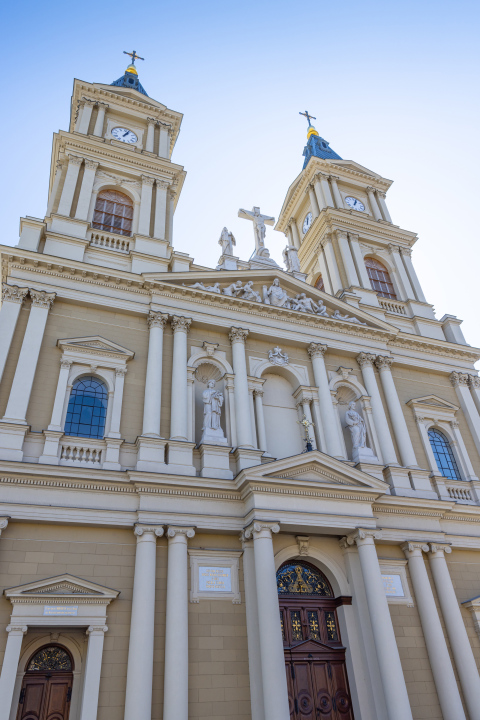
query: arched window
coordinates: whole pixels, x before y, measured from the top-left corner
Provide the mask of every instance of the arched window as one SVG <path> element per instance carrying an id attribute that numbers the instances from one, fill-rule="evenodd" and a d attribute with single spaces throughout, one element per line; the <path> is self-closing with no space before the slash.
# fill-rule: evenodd
<path id="1" fill-rule="evenodd" d="M 430 444 L 439 470 L 443 477 L 454 480 L 461 480 L 461 478 L 456 461 L 448 440 L 442 432 L 432 427 L 428 432 Z"/>
<path id="2" fill-rule="evenodd" d="M 27 665 L 26 672 L 47 672 L 51 671 L 70 672 L 73 668 L 72 660 L 69 653 L 63 647 L 55 645 L 51 645 L 42 648 L 37 651 L 30 660 Z"/>
<path id="3" fill-rule="evenodd" d="M 323 278 L 321 274 L 317 277 L 317 278 L 314 285 L 315 288 L 325 292 L 325 288 Z"/>
<path id="4" fill-rule="evenodd" d="M 132 231 L 133 207 L 132 200 L 126 195 L 117 191 L 108 189 L 100 192 L 97 197 L 95 207 L 92 226 L 97 229 L 120 234 L 130 236 Z"/>
<path id="5" fill-rule="evenodd" d="M 64 431 L 66 435 L 79 437 L 100 438 L 104 436 L 106 414 L 108 401 L 108 394 L 104 383 L 94 377 L 81 377 L 74 383 L 69 400 Z"/>
<path id="6" fill-rule="evenodd" d="M 372 287 L 380 296 L 396 300 L 397 298 L 392 281 L 388 272 L 384 265 L 378 261 L 372 258 L 365 258 L 365 263 L 367 271 Z"/>

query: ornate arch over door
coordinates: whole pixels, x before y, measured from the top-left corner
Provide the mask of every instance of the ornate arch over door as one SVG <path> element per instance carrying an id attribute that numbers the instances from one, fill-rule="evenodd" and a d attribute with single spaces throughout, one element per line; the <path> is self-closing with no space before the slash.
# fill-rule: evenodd
<path id="1" fill-rule="evenodd" d="M 336 609 L 339 605 L 351 602 L 351 598 L 335 597 L 328 579 L 316 567 L 305 561 L 294 560 L 284 563 L 277 572 L 277 584 L 286 668 L 291 720 L 354 720 L 345 662 L 346 648 L 342 645 Z"/>
<path id="2" fill-rule="evenodd" d="M 73 662 L 69 651 L 61 645 L 51 644 L 38 649 L 27 663 L 26 670 L 23 680 L 16 720 L 68 720 L 72 690 L 73 676 Z"/>

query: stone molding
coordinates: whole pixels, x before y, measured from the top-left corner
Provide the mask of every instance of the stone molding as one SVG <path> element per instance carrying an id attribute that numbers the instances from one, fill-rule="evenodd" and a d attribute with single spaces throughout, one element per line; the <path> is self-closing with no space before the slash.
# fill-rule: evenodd
<path id="1" fill-rule="evenodd" d="M 156 327 L 160 327 L 164 330 L 169 317 L 168 313 L 156 312 L 150 310 L 147 318 L 147 322 L 149 329 Z"/>
<path id="2" fill-rule="evenodd" d="M 229 334 L 229 339 L 231 343 L 238 342 L 245 343 L 249 333 L 249 330 L 241 328 L 232 327 Z"/>
<path id="3" fill-rule="evenodd" d="M 188 333 L 192 322 L 192 318 L 187 318 L 183 316 L 178 316 L 174 315 L 170 322 L 174 332 L 182 331 Z"/>
<path id="4" fill-rule="evenodd" d="M 311 359 L 318 357 L 324 357 L 325 354 L 329 346 L 322 344 L 313 342 L 308 345 L 307 351 Z"/>
<path id="5" fill-rule="evenodd" d="M 165 180 L 157 179 L 156 182 L 157 188 L 159 187 L 164 190 L 166 190 L 170 187 L 171 183 L 170 182 Z"/>
<path id="6" fill-rule="evenodd" d="M 50 293 L 45 292 L 47 291 L 39 291 L 30 289 L 30 296 L 32 300 L 32 307 L 38 307 L 50 310 L 53 305 L 54 300 L 56 296 L 56 292 Z"/>
<path id="7" fill-rule="evenodd" d="M 11 302 L 16 303 L 22 305 L 29 291 L 28 287 L 24 288 L 14 285 L 8 285 L 5 281 L 2 285 L 2 302 Z"/>

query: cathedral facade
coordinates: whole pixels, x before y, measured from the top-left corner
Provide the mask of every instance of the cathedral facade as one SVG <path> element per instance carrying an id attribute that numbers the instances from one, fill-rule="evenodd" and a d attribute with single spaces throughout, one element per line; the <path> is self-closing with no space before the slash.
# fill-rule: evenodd
<path id="1" fill-rule="evenodd" d="M 474 368 L 480 352 L 466 343 L 456 316 L 435 317 L 411 262 L 416 235 L 395 225 L 385 198 L 392 181 L 336 153 L 309 122 L 302 170 L 289 188 L 277 219 L 257 207 L 238 210 L 254 232 L 250 260 L 238 258 L 232 233 L 219 227 L 221 254 L 216 269 L 201 266 L 174 242 L 174 214 L 187 173 L 171 159 L 183 116 L 148 96 L 139 79 L 134 56 L 123 76 L 112 84 L 74 82 L 69 128 L 54 135 L 46 217 L 23 217 L 17 246 L 0 245 L 3 301 L 0 312 L 0 621 L 0 720 L 354 720 L 480 720 L 480 380 Z M 286 235 L 283 269 L 269 256 L 269 225 Z"/>

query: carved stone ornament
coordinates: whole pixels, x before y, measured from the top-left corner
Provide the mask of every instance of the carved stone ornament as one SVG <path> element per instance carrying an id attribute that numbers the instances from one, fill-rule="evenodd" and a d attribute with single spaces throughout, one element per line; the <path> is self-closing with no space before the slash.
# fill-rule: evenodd
<path id="1" fill-rule="evenodd" d="M 452 386 L 456 388 L 460 386 L 468 387 L 469 381 L 470 376 L 466 373 L 458 372 L 455 371 L 451 373 L 450 378 Z"/>
<path id="2" fill-rule="evenodd" d="M 287 354 L 282 352 L 281 348 L 278 346 L 269 351 L 268 356 L 271 363 L 277 365 L 281 366 L 285 365 L 289 363 L 289 358 Z"/>
<path id="3" fill-rule="evenodd" d="M 48 293 L 45 291 L 39 291 L 30 289 L 30 296 L 32 300 L 32 304 L 34 307 L 38 307 L 50 310 L 56 297 L 56 293 Z"/>
<path id="4" fill-rule="evenodd" d="M 358 528 L 358 529 L 343 539 L 346 543 L 347 546 L 351 546 L 355 543 L 358 545 L 366 540 L 370 539 L 374 540 L 381 539 L 382 535 L 381 531 L 374 529 L 366 529 Z"/>
<path id="5" fill-rule="evenodd" d="M 141 537 L 145 534 L 149 533 L 153 534 L 157 537 L 162 537 L 164 534 L 164 528 L 160 526 L 136 525 L 135 525 L 134 529 L 134 533 L 137 537 Z"/>
<path id="6" fill-rule="evenodd" d="M 89 159 L 85 159 L 85 165 L 86 169 L 95 170 L 96 170 L 99 164 L 98 162 Z"/>
<path id="7" fill-rule="evenodd" d="M 245 343 L 249 333 L 247 329 L 232 327 L 229 334 L 229 339 L 231 343 L 238 342 Z"/>
<path id="8" fill-rule="evenodd" d="M 14 633 L 23 635 L 27 632 L 28 628 L 26 625 L 21 625 L 9 624 L 6 628 L 7 633 Z"/>
<path id="9" fill-rule="evenodd" d="M 186 318 L 182 316 L 173 316 L 171 321 L 171 325 L 174 331 L 174 332 L 181 331 L 188 333 L 192 322 L 192 318 Z"/>
<path id="10" fill-rule="evenodd" d="M 145 185 L 152 187 L 155 180 L 156 179 L 150 176 L 143 175 L 141 176 L 142 184 Z"/>
<path id="11" fill-rule="evenodd" d="M 280 530 L 280 525 L 274 522 L 260 521 L 255 521 L 244 530 L 244 536 L 247 540 L 251 538 L 257 539 L 260 534 L 261 533 L 266 531 L 271 537 L 271 533 L 277 534 Z"/>
<path id="12" fill-rule="evenodd" d="M 432 553 L 441 553 L 441 552 L 449 554 L 452 553 L 452 548 L 449 544 L 431 543 L 430 544 L 430 549 Z"/>
<path id="13" fill-rule="evenodd" d="M 158 179 L 157 177 L 156 182 L 157 188 L 161 188 L 163 190 L 167 191 L 170 185 L 170 182 L 166 180 Z"/>
<path id="14" fill-rule="evenodd" d="M 78 156 L 72 155 L 68 155 L 68 159 L 69 163 L 70 164 L 74 166 L 79 166 L 83 163 L 83 158 Z"/>
<path id="15" fill-rule="evenodd" d="M 203 341 L 203 348 L 207 354 L 209 356 L 213 356 L 216 350 L 218 349 L 219 345 L 218 343 L 211 343 L 207 341 Z"/>
<path id="16" fill-rule="evenodd" d="M 413 542 L 409 541 L 400 546 L 402 550 L 408 559 L 410 555 L 421 553 L 424 552 L 427 553 L 429 550 L 429 546 L 422 542 Z"/>
<path id="17" fill-rule="evenodd" d="M 94 634 L 94 633 L 98 634 L 102 634 L 102 635 L 108 631 L 108 626 L 104 625 L 92 625 L 87 628 L 86 633 L 88 635 Z"/>
<path id="18" fill-rule="evenodd" d="M 386 356 L 377 356 L 375 363 L 376 367 L 381 371 L 386 369 L 390 370 L 392 365 L 394 361 L 393 358 Z"/>
<path id="19" fill-rule="evenodd" d="M 195 535 L 195 527 L 189 527 L 169 526 L 166 533 L 166 537 L 170 539 L 179 536 L 184 536 L 189 539 L 193 538 Z"/>
<path id="20" fill-rule="evenodd" d="M 324 357 L 327 350 L 327 345 L 311 342 L 307 349 L 309 355 L 311 359 L 318 357 Z"/>
<path id="21" fill-rule="evenodd" d="M 28 288 L 21 288 L 17 286 L 9 285 L 6 283 L 2 283 L 2 302 L 11 302 L 16 303 L 21 305 L 25 298 L 28 293 Z"/>
<path id="22" fill-rule="evenodd" d="M 73 363 L 73 361 L 71 360 L 62 358 L 60 361 L 60 365 L 61 369 L 67 369 L 69 370 Z"/>
<path id="23" fill-rule="evenodd" d="M 115 375 L 118 376 L 125 377 L 125 376 L 127 373 L 127 368 L 125 367 L 118 367 L 116 368 L 115 369 Z"/>
<path id="24" fill-rule="evenodd" d="M 358 364 L 362 368 L 366 366 L 372 366 L 376 359 L 376 356 L 372 353 L 365 353 L 363 352 L 358 355 L 356 359 Z"/>
<path id="25" fill-rule="evenodd" d="M 480 387 L 480 377 L 475 375 L 469 375 L 469 383 L 471 388 L 474 389 L 479 389 Z"/>
<path id="26" fill-rule="evenodd" d="M 309 543 L 310 539 L 309 536 L 296 536 L 297 544 L 298 542 L 299 555 L 307 555 L 308 557 L 309 551 Z"/>
<path id="27" fill-rule="evenodd" d="M 168 314 L 159 312 L 150 311 L 147 318 L 147 322 L 149 329 L 156 327 L 160 327 L 160 328 L 164 329 L 168 320 Z"/>

